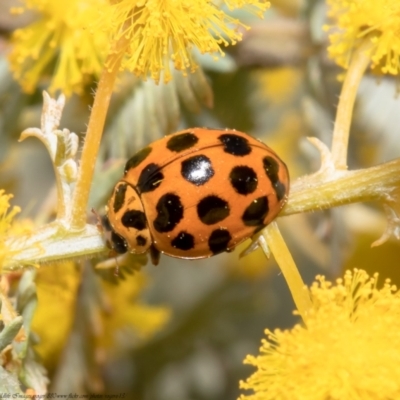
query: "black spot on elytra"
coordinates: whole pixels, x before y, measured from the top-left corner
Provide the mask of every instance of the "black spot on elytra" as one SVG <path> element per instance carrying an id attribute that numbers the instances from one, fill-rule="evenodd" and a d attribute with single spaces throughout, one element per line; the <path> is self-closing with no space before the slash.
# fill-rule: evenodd
<path id="1" fill-rule="evenodd" d="M 127 243 L 124 238 L 112 231 L 111 236 L 112 247 L 117 253 L 122 254 L 127 252 Z"/>
<path id="2" fill-rule="evenodd" d="M 214 175 L 214 170 L 211 162 L 209 158 L 204 155 L 199 155 L 188 158 L 182 162 L 181 167 L 181 174 L 185 180 L 197 186 L 203 185 L 211 179 Z"/>
<path id="3" fill-rule="evenodd" d="M 208 241 L 208 244 L 211 251 L 214 255 L 228 250 L 228 244 L 231 239 L 231 236 L 228 230 L 224 229 L 215 229 L 211 234 Z"/>
<path id="4" fill-rule="evenodd" d="M 138 246 L 145 246 L 147 242 L 147 240 L 144 236 L 140 235 L 139 234 L 136 238 L 136 242 Z"/>
<path id="5" fill-rule="evenodd" d="M 124 172 L 125 174 L 127 173 L 129 169 L 137 167 L 140 163 L 146 159 L 150 153 L 151 153 L 152 149 L 151 147 L 146 147 L 138 152 L 127 161 Z"/>
<path id="6" fill-rule="evenodd" d="M 133 228 L 138 230 L 142 230 L 146 228 L 147 224 L 146 223 L 146 218 L 145 213 L 139 210 L 127 210 L 123 215 L 121 219 L 121 221 L 124 226 L 128 228 Z"/>
<path id="7" fill-rule="evenodd" d="M 140 175 L 138 180 L 137 187 L 140 193 L 150 192 L 156 189 L 161 183 L 163 181 L 164 177 L 160 169 L 161 169 L 156 163 L 151 163 L 145 167 L 142 171 Z"/>
<path id="8" fill-rule="evenodd" d="M 263 222 L 269 211 L 268 198 L 264 196 L 257 199 L 253 200 L 250 204 L 246 209 L 242 216 L 243 223 L 247 226 L 257 226 L 265 224 Z"/>
<path id="9" fill-rule="evenodd" d="M 229 176 L 230 181 L 233 187 L 239 194 L 246 195 L 252 193 L 256 190 L 258 182 L 257 175 L 253 169 L 249 167 L 245 166 L 235 166 L 232 170 Z"/>
<path id="10" fill-rule="evenodd" d="M 114 198 L 113 207 L 114 213 L 116 213 L 121 209 L 124 204 L 126 191 L 127 189 L 127 184 L 119 184 L 116 188 L 114 194 Z"/>
<path id="11" fill-rule="evenodd" d="M 223 220 L 229 215 L 230 211 L 229 207 L 228 202 L 215 195 L 211 195 L 202 199 L 197 205 L 197 213 L 200 219 L 204 224 L 209 225 L 214 224 Z"/>
<path id="12" fill-rule="evenodd" d="M 184 231 L 181 231 L 171 242 L 172 247 L 182 250 L 186 251 L 191 249 L 194 248 L 194 236 Z"/>
<path id="13" fill-rule="evenodd" d="M 251 146 L 249 144 L 247 139 L 235 134 L 223 134 L 219 136 L 219 139 L 222 143 L 224 147 L 224 152 L 237 156 L 244 156 L 250 154 L 251 150 Z"/>
<path id="14" fill-rule="evenodd" d="M 157 216 L 153 222 L 154 228 L 159 232 L 168 232 L 173 230 L 183 217 L 183 206 L 180 200 L 179 196 L 172 193 L 167 193 L 160 198 L 156 206 Z"/>
<path id="15" fill-rule="evenodd" d="M 264 169 L 274 188 L 277 196 L 277 198 L 280 202 L 285 195 L 286 191 L 285 185 L 279 180 L 279 174 L 278 176 L 279 169 L 279 165 L 273 157 L 267 156 L 263 158 L 263 163 Z"/>
<path id="16" fill-rule="evenodd" d="M 169 150 L 176 152 L 180 152 L 184 150 L 188 149 L 195 145 L 198 141 L 198 137 L 194 134 L 190 132 L 186 132 L 172 137 L 167 141 L 167 145 L 166 145 Z"/>

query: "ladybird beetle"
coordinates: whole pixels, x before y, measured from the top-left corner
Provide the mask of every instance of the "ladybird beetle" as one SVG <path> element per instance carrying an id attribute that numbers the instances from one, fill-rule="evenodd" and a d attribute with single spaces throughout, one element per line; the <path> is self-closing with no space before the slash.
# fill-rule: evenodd
<path id="1" fill-rule="evenodd" d="M 239 131 L 201 128 L 193 128 L 174 133 L 152 143 L 137 153 L 127 161 L 123 177 L 116 185 L 108 204 L 104 225 L 111 233 L 111 247 L 117 253 L 129 252 L 139 254 L 149 251 L 154 264 L 158 263 L 160 252 L 173 257 L 188 259 L 206 258 L 225 251 L 231 251 L 240 243 L 255 234 L 274 219 L 287 201 L 289 186 L 288 168 L 276 153 L 259 140 Z"/>

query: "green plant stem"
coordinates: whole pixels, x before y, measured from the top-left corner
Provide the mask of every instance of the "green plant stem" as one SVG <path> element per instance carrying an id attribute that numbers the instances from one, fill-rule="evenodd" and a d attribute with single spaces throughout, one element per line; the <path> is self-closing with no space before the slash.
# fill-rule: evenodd
<path id="1" fill-rule="evenodd" d="M 264 248 L 262 241 L 259 239 L 261 246 L 265 252 L 271 251 L 288 285 L 297 309 L 305 324 L 307 324 L 307 316 L 312 307 L 312 303 L 310 297 L 309 292 L 303 281 L 289 250 L 286 245 L 285 241 L 282 237 L 276 222 L 272 222 L 263 230 L 262 235 L 268 245 L 268 249 Z"/>
<path id="2" fill-rule="evenodd" d="M 336 169 L 347 170 L 347 154 L 350 128 L 351 124 L 354 105 L 358 88 L 366 69 L 370 62 L 370 57 L 369 50 L 372 45 L 370 39 L 366 38 L 362 44 L 354 51 L 342 88 L 339 100 L 335 123 L 334 127 L 331 152 Z"/>
<path id="3" fill-rule="evenodd" d="M 93 257 L 102 254 L 106 254 L 109 250 L 105 245 L 103 236 L 95 225 L 86 225 L 83 230 L 74 232 L 64 229 L 55 221 L 36 230 L 34 234 L 9 238 L 6 242 L 6 244 L 10 251 L 10 255 L 3 261 L 2 272 L 11 272 L 15 270 L 19 270 L 26 266 L 39 265 L 69 260 L 78 260 Z"/>
<path id="4" fill-rule="evenodd" d="M 108 57 L 106 61 L 105 66 L 99 81 L 95 97 L 82 152 L 79 172 L 74 192 L 72 207 L 70 226 L 73 230 L 80 230 L 84 228 L 86 221 L 87 207 L 96 160 L 104 127 L 106 117 L 113 89 L 123 56 L 126 43 L 126 38 L 122 37 L 116 44 L 116 48 Z"/>
<path id="5" fill-rule="evenodd" d="M 342 171 L 338 174 L 322 180 L 319 173 L 299 178 L 293 185 L 288 203 L 282 211 L 280 216 L 321 210 L 356 202 L 375 201 L 396 204 L 399 200 L 396 196 L 400 186 L 400 158 L 396 160 L 370 168 L 353 171 Z M 7 272 L 20 269 L 29 264 L 35 263 L 40 264 L 64 260 L 90 257 L 107 251 L 102 235 L 95 225 L 87 225 L 82 232 L 71 232 L 65 229 L 60 231 L 60 227 L 57 223 L 49 224 L 32 234 L 10 238 L 5 244 L 12 254 L 3 261 L 3 272 Z"/>
<path id="6" fill-rule="evenodd" d="M 319 173 L 301 178 L 293 185 L 288 202 L 280 215 L 281 216 L 326 209 L 351 203 L 371 201 L 377 201 L 389 203 L 397 200 L 392 198 L 392 194 L 400 187 L 400 158 L 396 160 L 369 168 L 365 169 L 350 171 L 343 171 L 338 175 L 325 180 L 315 177 Z"/>

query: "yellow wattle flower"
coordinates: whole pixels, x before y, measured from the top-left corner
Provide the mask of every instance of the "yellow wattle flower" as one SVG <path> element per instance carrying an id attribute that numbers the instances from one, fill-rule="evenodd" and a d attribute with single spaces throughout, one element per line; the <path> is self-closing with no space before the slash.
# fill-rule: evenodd
<path id="1" fill-rule="evenodd" d="M 263 340 L 259 356 L 246 356 L 245 362 L 256 367 L 257 371 L 245 381 L 240 382 L 240 388 L 253 391 L 253 394 L 240 396 L 240 400 L 304 399 L 317 400 L 338 399 L 369 400 L 400 399 L 400 292 L 386 279 L 382 289 L 377 288 L 377 273 L 371 279 L 364 270 L 353 272 L 346 272 L 344 279 L 338 279 L 335 286 L 320 276 L 310 289 L 313 305 L 313 309 L 307 320 L 307 328 L 299 325 L 290 330 L 266 331 L 267 340 Z"/>
<path id="2" fill-rule="evenodd" d="M 208 0 L 120 0 L 113 2 L 107 7 L 102 8 L 98 26 L 103 25 L 115 43 L 125 37 L 127 43 L 125 47 L 126 55 L 122 63 L 122 69 L 128 70 L 145 79 L 149 75 L 158 82 L 163 71 L 165 82 L 171 80 L 170 65 L 170 60 L 175 68 L 184 72 L 188 70 L 192 71 L 197 67 L 190 52 L 195 46 L 202 53 L 210 53 L 216 56 L 224 54 L 221 47 L 236 43 L 242 36 L 237 27 L 246 27 L 239 20 L 228 15 L 219 6 Z M 226 0 L 225 3 L 229 9 L 240 8 L 246 8 L 260 15 L 269 7 L 269 2 L 265 0 Z"/>
<path id="3" fill-rule="evenodd" d="M 7 195 L 3 189 L 0 189 L 0 238 L 10 229 L 12 225 L 12 221 L 16 214 L 17 214 L 22 210 L 18 206 L 14 206 L 11 210 L 9 210 L 10 206 L 10 201 L 13 197 L 12 193 Z"/>
<path id="4" fill-rule="evenodd" d="M 38 304 L 32 322 L 32 330 L 36 333 L 41 340 L 35 345 L 35 349 L 40 356 L 47 369 L 54 370 L 58 364 L 61 354 L 65 347 L 72 328 L 76 312 L 76 305 L 79 287 L 81 283 L 81 268 L 76 265 L 72 262 L 66 262 L 62 263 L 49 265 L 39 269 L 35 281 L 38 300 Z"/>
<path id="5" fill-rule="evenodd" d="M 10 249 L 10 245 L 9 240 L 15 236 L 14 240 L 18 240 L 18 235 L 26 234 L 30 232 L 32 226 L 30 222 L 26 221 L 13 222 L 14 218 L 21 210 L 19 206 L 13 206 L 10 210 L 10 200 L 14 196 L 11 194 L 5 194 L 4 190 L 0 188 L 0 272 L 4 264 L 10 261 L 16 253 Z"/>
<path id="6" fill-rule="evenodd" d="M 39 12 L 39 18 L 34 22 L 23 28 L 16 30 L 12 37 L 13 48 L 9 56 L 10 64 L 15 77 L 26 92 L 33 92 L 44 77 L 52 77 L 48 91 L 52 93 L 60 89 L 67 96 L 75 92 L 80 93 L 91 76 L 98 77 L 103 67 L 104 61 L 108 48 L 108 41 L 103 31 L 99 30 L 95 32 L 90 28 L 91 22 L 96 18 L 98 7 L 106 5 L 106 0 L 25 0 L 26 8 L 34 10 Z M 24 11 L 20 8 L 13 11 L 20 13 Z"/>
<path id="7" fill-rule="evenodd" d="M 53 370 L 57 365 L 73 328 L 74 321 L 78 318 L 89 318 L 84 322 L 90 324 L 91 331 L 87 332 L 99 352 L 109 358 L 135 347 L 142 345 L 164 327 L 169 320 L 171 312 L 168 307 L 145 304 L 140 298 L 141 294 L 148 283 L 148 278 L 144 273 L 136 272 L 131 276 L 126 276 L 122 279 L 118 279 L 118 283 L 112 283 L 101 278 L 94 278 L 99 285 L 96 289 L 92 288 L 86 294 L 85 302 L 81 300 L 77 310 L 78 292 L 82 284 L 82 269 L 72 262 L 66 262 L 47 266 L 38 270 L 36 281 L 38 304 L 32 323 L 32 330 L 39 336 L 40 342 L 34 346 L 48 369 Z M 59 319 L 61 312 L 64 318 Z M 95 290 L 102 288 L 100 293 Z M 101 292 L 100 301 L 98 297 Z"/>
<path id="8" fill-rule="evenodd" d="M 101 320 L 103 328 L 102 334 L 98 338 L 97 346 L 108 353 L 126 351 L 129 346 L 135 347 L 141 345 L 151 338 L 166 325 L 170 318 L 171 314 L 171 310 L 167 307 L 163 306 L 149 305 L 143 302 L 140 298 L 141 294 L 148 284 L 149 277 L 142 272 L 135 272 L 134 275 L 120 280 L 115 284 L 102 280 L 101 284 L 108 307 L 108 311 L 101 314 Z"/>
<path id="9" fill-rule="evenodd" d="M 12 72 L 25 91 L 32 92 L 44 77 L 51 76 L 50 93 L 60 89 L 67 96 L 74 92 L 80 93 L 88 81 L 88 77 L 98 77 L 104 66 L 105 57 L 116 49 L 116 58 L 124 57 L 121 69 L 126 69 L 145 79 L 149 76 L 158 81 L 163 71 L 165 81 L 170 80 L 170 61 L 179 71 L 194 70 L 196 66 L 191 54 L 192 48 L 197 47 L 201 53 L 212 53 L 216 55 L 225 55 L 220 47 L 236 43 L 242 36 L 237 27 L 247 28 L 239 20 L 228 15 L 219 6 L 208 0 L 118 0 L 110 2 L 106 0 L 24 0 L 26 8 L 38 11 L 40 16 L 38 20 L 23 28 L 16 30 L 12 35 L 13 48 L 9 56 Z M 261 15 L 270 6 L 267 0 L 225 0 L 228 9 L 244 8 Z M 126 42 L 122 49 L 125 54 L 120 54 L 120 46 L 115 44 L 122 39 Z M 13 13 L 23 13 L 24 7 L 12 9 Z"/>
<path id="10" fill-rule="evenodd" d="M 379 1 L 361 0 L 327 0 L 328 8 L 328 16 L 332 19 L 332 24 L 329 28 L 333 30 L 329 37 L 331 44 L 328 49 L 329 55 L 333 59 L 340 65 L 347 68 L 353 49 L 360 44 L 361 40 L 369 40 L 372 45 L 370 52 L 373 70 L 377 72 L 398 75 L 400 66 L 400 2 L 396 0 L 383 0 Z"/>

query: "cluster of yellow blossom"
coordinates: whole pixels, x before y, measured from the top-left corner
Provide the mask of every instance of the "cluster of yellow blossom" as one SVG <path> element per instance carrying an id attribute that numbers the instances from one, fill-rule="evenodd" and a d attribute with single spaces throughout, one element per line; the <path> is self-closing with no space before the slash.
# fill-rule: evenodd
<path id="1" fill-rule="evenodd" d="M 126 69 L 145 79 L 149 75 L 157 82 L 163 72 L 165 81 L 171 79 L 170 62 L 178 69 L 185 72 L 197 68 L 190 50 L 196 46 L 202 53 L 210 53 L 216 56 L 224 54 L 221 47 L 241 41 L 241 33 L 237 28 L 246 26 L 209 0 L 121 0 L 110 2 L 106 0 L 63 0 L 55 2 L 50 0 L 25 0 L 26 8 L 39 11 L 41 17 L 31 24 L 14 32 L 13 39 L 14 46 L 10 55 L 12 70 L 26 91 L 32 91 L 44 75 L 52 76 L 50 92 L 60 89 L 67 95 L 82 90 L 89 76 L 98 76 L 103 68 L 107 54 L 112 54 L 118 41 L 124 41 L 122 49 L 125 54 L 121 69 Z M 368 0 L 327 0 L 333 31 L 330 36 L 329 54 L 340 66 L 347 67 L 353 50 L 363 40 L 368 39 L 372 44 L 371 52 L 372 68 L 376 71 L 398 75 L 399 70 L 400 38 L 398 34 L 400 23 L 400 2 L 393 0 L 372 1 Z M 270 6 L 267 0 L 224 0 L 228 9 L 244 8 L 261 15 Z M 19 7 L 14 12 L 23 12 L 25 8 Z"/>
<path id="2" fill-rule="evenodd" d="M 245 382 L 240 383 L 241 388 L 253 390 L 253 394 L 240 396 L 240 400 L 297 399 L 323 400 L 330 399 L 377 400 L 400 398 L 400 294 L 388 279 L 381 290 L 377 288 L 377 274 L 371 278 L 363 271 L 348 272 L 334 285 L 319 276 L 310 289 L 313 308 L 307 320 L 307 327 L 298 325 L 289 331 L 266 331 L 268 339 L 263 341 L 259 357 L 247 356 L 245 362 L 257 367 L 257 371 Z"/>
<path id="3" fill-rule="evenodd" d="M 349 63 L 353 49 L 359 45 L 363 40 L 369 40 L 371 44 L 370 54 L 372 62 L 372 67 L 374 71 L 382 73 L 387 73 L 395 75 L 399 74 L 400 62 L 400 2 L 396 0 L 383 0 L 379 1 L 361 0 L 327 0 L 328 6 L 328 14 L 332 20 L 330 40 L 331 44 L 328 49 L 330 56 L 340 65 L 346 68 Z"/>
<path id="4" fill-rule="evenodd" d="M 50 93 L 60 89 L 67 96 L 74 92 L 80 93 L 90 76 L 98 77 L 103 67 L 106 53 L 109 45 L 105 32 L 101 30 L 93 31 L 89 26 L 97 15 L 97 8 L 106 5 L 107 0 L 75 0 L 63 1 L 41 0 L 25 0 L 26 9 L 31 9 L 39 12 L 40 18 L 23 28 L 16 30 L 13 34 L 13 47 L 9 57 L 14 75 L 25 91 L 32 92 L 44 77 L 51 76 Z M 24 7 L 11 10 L 15 13 L 24 12 Z"/>
<path id="5" fill-rule="evenodd" d="M 123 63 L 123 69 L 132 70 L 136 75 L 146 77 L 149 73 L 156 82 L 160 79 L 160 72 L 164 70 L 164 81 L 170 80 L 169 62 L 172 60 L 175 68 L 184 72 L 188 69 L 194 70 L 196 65 L 191 55 L 191 49 L 196 46 L 201 53 L 224 54 L 220 47 L 234 44 L 241 39 L 241 33 L 237 30 L 238 26 L 245 27 L 239 20 L 231 17 L 211 1 L 197 0 L 154 0 L 142 1 L 122 0 L 110 6 L 110 12 L 105 7 L 102 21 L 108 21 L 109 30 L 116 41 L 123 37 L 130 38 L 127 47 L 127 56 Z M 227 6 L 232 9 L 251 6 L 260 13 L 268 8 L 269 2 L 262 0 L 227 1 Z M 124 29 L 120 29 L 122 25 Z"/>
<path id="6" fill-rule="evenodd" d="M 165 82 L 170 79 L 170 60 L 179 71 L 194 70 L 196 66 L 191 54 L 191 48 L 196 47 L 203 53 L 211 53 L 223 55 L 222 46 L 235 43 L 242 38 L 238 26 L 245 27 L 239 20 L 230 16 L 213 2 L 206 0 L 122 0 L 110 2 L 106 0 L 25 0 L 26 7 L 40 12 L 40 18 L 31 24 L 14 32 L 13 37 L 14 46 L 10 55 L 11 66 L 15 76 L 19 80 L 26 91 L 33 91 L 40 79 L 46 74 L 53 77 L 48 91 L 62 90 L 65 95 L 81 91 L 89 75 L 98 76 L 103 68 L 107 54 L 114 55 L 108 62 L 108 68 L 118 57 L 123 57 L 122 69 L 128 70 L 145 79 L 149 75 L 158 82 L 163 71 Z M 267 0 L 225 0 L 228 9 L 246 8 L 260 15 L 270 6 Z M 17 8 L 13 12 L 23 12 L 24 8 Z M 120 41 L 124 42 L 123 46 L 116 45 Z M 122 50 L 123 54 L 117 54 Z"/>
<path id="7" fill-rule="evenodd" d="M 4 264 L 5 260 L 12 255 L 7 245 L 6 241 L 11 231 L 19 231 L 18 227 L 13 224 L 13 217 L 21 211 L 19 207 L 15 206 L 9 211 L 10 205 L 9 201 L 14 196 L 10 194 L 5 194 L 4 190 L 0 188 L 0 269 Z"/>
<path id="8" fill-rule="evenodd" d="M 96 296 L 91 297 L 88 303 L 78 303 L 78 290 L 82 282 L 82 268 L 78 268 L 72 261 L 59 264 L 54 264 L 38 270 L 36 280 L 38 300 L 38 306 L 32 322 L 32 330 L 42 339 L 35 347 L 47 368 L 54 369 L 59 361 L 60 356 L 64 350 L 75 320 L 90 310 L 91 326 L 92 332 L 87 332 L 95 342 L 97 348 L 111 358 L 114 354 L 126 350 L 128 345 L 139 345 L 144 343 L 165 326 L 170 316 L 170 308 L 162 306 L 149 305 L 140 300 L 140 296 L 148 284 L 149 279 L 144 273 L 138 272 L 113 284 L 92 275 L 97 285 L 100 283 L 102 302 L 96 302 Z M 91 310 L 81 309 L 85 306 L 89 306 Z M 51 322 L 59 319 L 59 323 L 55 324 Z M 81 308 L 77 311 L 77 302 Z M 62 309 L 63 318 L 59 318 Z M 121 341 L 122 337 L 126 337 L 126 341 Z M 85 279 L 88 279 L 87 273 Z"/>

